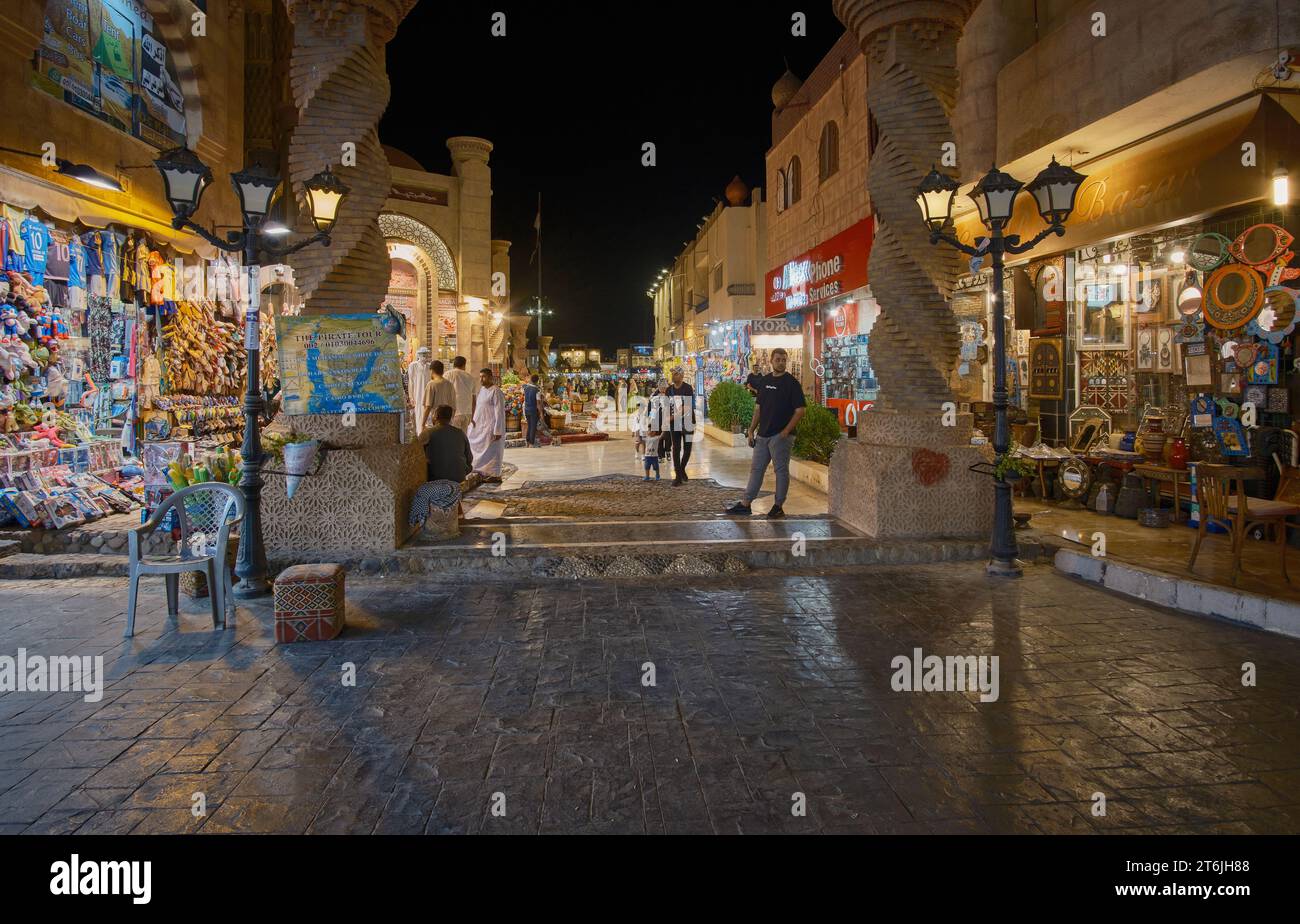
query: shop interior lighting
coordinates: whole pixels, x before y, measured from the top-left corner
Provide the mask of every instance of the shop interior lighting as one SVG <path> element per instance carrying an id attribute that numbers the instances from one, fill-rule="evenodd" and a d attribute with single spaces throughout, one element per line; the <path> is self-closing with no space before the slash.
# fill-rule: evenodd
<path id="1" fill-rule="evenodd" d="M 1175 248 L 1170 255 L 1170 262 L 1176 265 L 1182 265 L 1185 261 L 1185 251 L 1181 248 Z"/>
<path id="2" fill-rule="evenodd" d="M 124 189 L 117 180 L 85 164 L 74 164 L 65 159 L 57 158 L 54 172 L 94 187 L 111 190 L 117 192 L 124 192 Z M 44 155 L 7 147 L 0 147 L 0 151 L 34 158 L 42 161 Z"/>
<path id="3" fill-rule="evenodd" d="M 1273 204 L 1280 207 L 1288 205 L 1290 200 L 1289 183 L 1289 177 L 1285 164 L 1279 163 L 1272 176 L 1272 192 Z"/>

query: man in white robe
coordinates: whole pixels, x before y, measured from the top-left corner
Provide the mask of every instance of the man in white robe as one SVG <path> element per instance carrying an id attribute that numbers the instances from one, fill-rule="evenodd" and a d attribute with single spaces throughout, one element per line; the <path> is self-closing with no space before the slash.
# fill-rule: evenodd
<path id="1" fill-rule="evenodd" d="M 452 383 L 456 395 L 452 425 L 467 432 L 473 409 L 474 387 L 474 378 L 466 369 L 466 359 L 462 356 L 455 356 L 453 363 L 453 368 L 446 373 L 445 378 Z"/>
<path id="2" fill-rule="evenodd" d="M 502 463 L 504 454 L 505 414 L 503 397 L 499 388 L 495 385 L 491 369 L 485 368 L 480 371 L 480 388 L 477 394 L 472 420 L 467 434 L 474 457 L 473 468 L 488 480 L 501 481 Z"/>
<path id="3" fill-rule="evenodd" d="M 427 406 L 428 388 L 431 376 L 430 349 L 422 346 L 416 352 L 416 358 L 407 368 L 409 397 L 414 417 L 414 428 L 418 437 L 427 428 L 426 419 L 430 414 L 431 409 Z"/>

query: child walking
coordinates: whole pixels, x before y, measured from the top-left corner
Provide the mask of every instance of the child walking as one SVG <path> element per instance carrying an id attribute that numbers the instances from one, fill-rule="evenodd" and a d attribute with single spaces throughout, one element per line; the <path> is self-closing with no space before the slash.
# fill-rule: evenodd
<path id="1" fill-rule="evenodd" d="M 658 450 L 662 432 L 652 426 L 648 425 L 642 444 L 642 448 L 645 471 L 644 481 L 650 481 L 650 472 L 653 467 L 655 475 L 655 480 L 660 480 L 660 474 Z"/>

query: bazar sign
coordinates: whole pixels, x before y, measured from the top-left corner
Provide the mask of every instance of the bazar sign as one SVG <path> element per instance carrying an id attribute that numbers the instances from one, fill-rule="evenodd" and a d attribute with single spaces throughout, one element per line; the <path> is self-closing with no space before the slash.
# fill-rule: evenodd
<path id="1" fill-rule="evenodd" d="M 768 272 L 766 277 L 764 315 L 773 317 L 825 301 L 866 285 L 868 280 L 868 260 L 874 233 L 873 219 L 866 218 L 780 267 Z"/>

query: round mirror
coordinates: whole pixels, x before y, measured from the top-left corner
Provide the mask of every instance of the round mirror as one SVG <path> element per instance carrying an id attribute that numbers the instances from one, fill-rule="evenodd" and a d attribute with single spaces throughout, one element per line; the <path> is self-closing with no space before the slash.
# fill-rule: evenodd
<path id="1" fill-rule="evenodd" d="M 1291 234 L 1279 226 L 1272 224 L 1258 224 L 1247 229 L 1231 244 L 1231 253 L 1237 260 L 1250 265 L 1257 266 L 1270 262 L 1282 254 L 1294 238 Z"/>
<path id="2" fill-rule="evenodd" d="M 1266 327 L 1261 321 L 1261 327 L 1268 332 L 1277 332 L 1295 324 L 1297 316 L 1297 296 L 1293 290 L 1280 286 L 1265 288 L 1264 295 L 1265 308 L 1269 313 L 1269 322 Z"/>
<path id="3" fill-rule="evenodd" d="M 1192 317 L 1200 311 L 1202 306 L 1202 290 L 1196 283 L 1194 275 L 1188 274 L 1185 278 L 1177 298 L 1177 307 L 1180 314 L 1185 317 Z"/>
<path id="4" fill-rule="evenodd" d="M 1205 233 L 1196 238 L 1186 258 L 1188 263 L 1201 272 L 1207 272 L 1217 268 L 1228 258 L 1230 242 L 1225 236 L 1215 233 Z"/>
<path id="5" fill-rule="evenodd" d="M 1242 327 L 1250 321 L 1261 307 L 1263 281 L 1257 272 L 1249 267 L 1238 264 L 1226 264 L 1213 272 L 1206 283 L 1203 300 L 1203 308 L 1207 324 L 1222 330 L 1230 330 Z"/>

